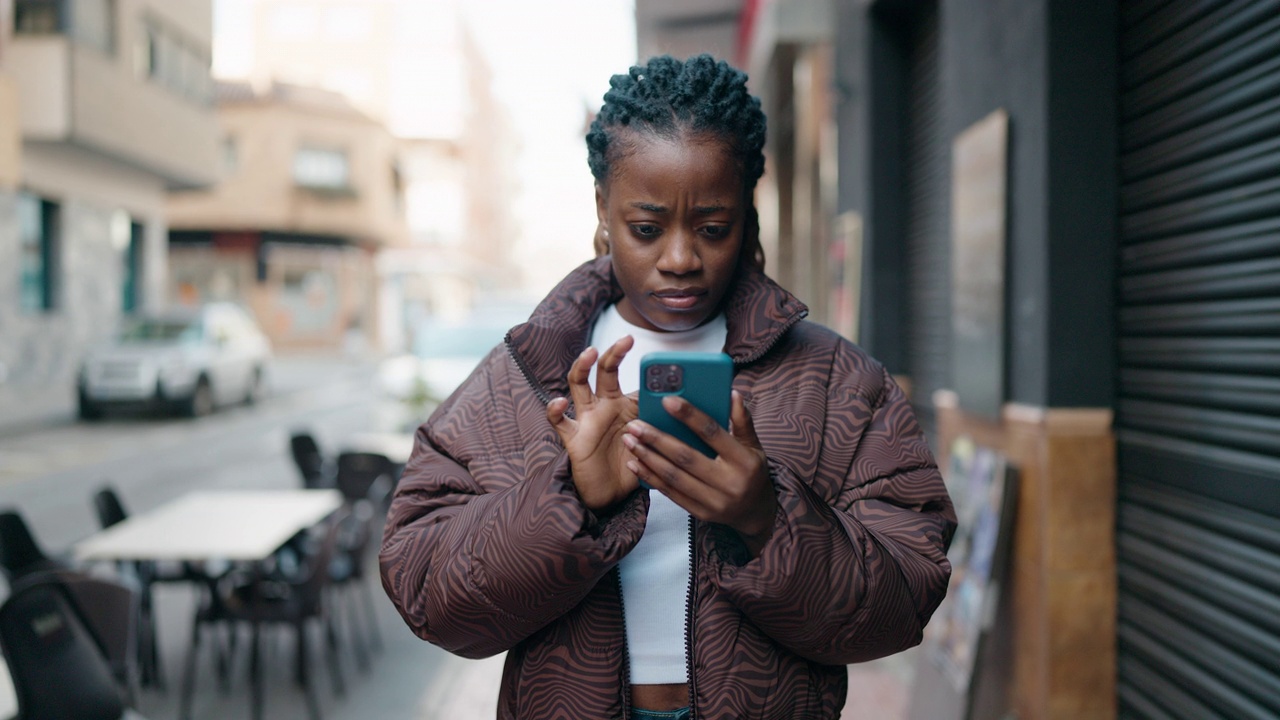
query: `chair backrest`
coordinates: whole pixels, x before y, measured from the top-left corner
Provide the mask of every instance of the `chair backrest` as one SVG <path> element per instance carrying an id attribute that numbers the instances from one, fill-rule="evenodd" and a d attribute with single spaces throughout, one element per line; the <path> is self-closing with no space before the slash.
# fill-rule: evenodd
<path id="1" fill-rule="evenodd" d="M 301 475 L 305 487 L 312 488 L 321 487 L 324 483 L 324 472 L 325 464 L 324 457 L 313 435 L 306 432 L 296 432 L 290 436 L 290 449 L 293 460 Z"/>
<path id="2" fill-rule="evenodd" d="M 95 509 L 101 527 L 105 528 L 110 527 L 126 519 L 128 515 L 119 496 L 113 487 L 105 486 L 95 493 L 93 500 Z"/>
<path id="3" fill-rule="evenodd" d="M 355 502 L 370 499 L 371 491 L 377 483 L 385 486 L 384 491 L 389 491 L 394 483 L 394 465 L 385 455 L 371 452 L 343 452 L 337 457 L 335 483 L 337 488 L 348 502 Z"/>
<path id="4" fill-rule="evenodd" d="M 14 585 L 12 593 L 0 608 L 0 645 L 9 668 L 19 709 L 19 716 L 25 720 L 118 720 L 125 713 L 126 703 L 111 666 L 68 591 L 68 581 L 59 573 L 41 573 Z M 114 619 L 118 625 L 131 629 L 131 614 L 126 611 Z M 85 583 L 104 583 L 108 581 L 85 577 Z"/>
<path id="5" fill-rule="evenodd" d="M 330 580 L 330 569 L 347 519 L 351 512 L 345 508 L 340 508 L 327 522 L 321 543 L 314 556 L 306 560 L 310 570 L 304 581 L 300 584 L 299 589 L 308 602 L 317 606 L 321 602 L 324 588 Z"/>
<path id="6" fill-rule="evenodd" d="M 63 564 L 48 557 L 38 544 L 23 517 L 16 509 L 0 511 L 0 568 L 11 583 L 27 574 L 48 570 L 63 568 Z"/>

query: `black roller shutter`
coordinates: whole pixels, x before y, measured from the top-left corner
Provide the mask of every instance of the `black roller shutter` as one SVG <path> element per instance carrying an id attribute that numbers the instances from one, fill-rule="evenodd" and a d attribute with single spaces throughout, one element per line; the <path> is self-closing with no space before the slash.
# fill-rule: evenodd
<path id="1" fill-rule="evenodd" d="M 1122 718 L 1280 718 L 1280 1 L 1182 1 L 1121 3 L 1121 89 L 1119 353 L 1120 382 L 1117 421 L 1119 464 L 1118 562 L 1119 570 L 1119 708 Z"/>
<path id="2" fill-rule="evenodd" d="M 905 133 L 904 171 L 906 195 L 905 254 L 907 281 L 907 370 L 912 383 L 912 397 L 920 424 L 932 443 L 937 441 L 932 398 L 934 390 L 950 387 L 950 252 L 946 234 L 949 157 L 942 130 L 939 54 L 939 23 L 936 3 L 924 3 L 913 20 L 908 42 L 907 81 L 908 106 Z"/>

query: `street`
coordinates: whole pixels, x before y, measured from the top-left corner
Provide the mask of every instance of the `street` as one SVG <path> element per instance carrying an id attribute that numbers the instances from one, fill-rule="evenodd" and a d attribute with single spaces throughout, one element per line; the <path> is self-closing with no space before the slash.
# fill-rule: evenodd
<path id="1" fill-rule="evenodd" d="M 99 528 L 90 498 L 106 483 L 113 484 L 130 513 L 140 513 L 199 488 L 297 488 L 301 481 L 288 453 L 288 436 L 293 429 L 309 428 L 327 453 L 336 452 L 353 433 L 386 427 L 398 409 L 375 396 L 371 365 L 339 358 L 279 358 L 271 374 L 272 391 L 257 406 L 224 408 L 210 416 L 194 420 L 143 416 L 110 417 L 98 423 L 71 422 L 0 438 L 0 506 L 19 509 L 46 553 L 61 555 Z M 349 643 L 339 649 L 346 694 L 336 697 L 329 673 L 318 654 L 314 677 L 326 720 L 492 718 L 501 657 L 476 662 L 457 658 L 414 637 L 386 599 L 374 572 L 372 582 L 383 651 L 374 654 L 368 672 L 358 671 Z M 139 712 L 150 718 L 175 718 L 194 602 L 191 589 L 178 585 L 157 585 L 154 592 L 166 689 L 143 688 L 138 701 Z M 239 653 L 227 694 L 219 690 L 207 641 L 199 657 L 193 719 L 220 720 L 249 717 L 247 653 Z M 307 718 L 303 694 L 292 678 L 292 642 L 287 633 L 270 633 L 266 651 L 266 718 L 284 720 Z M 345 612 L 339 617 L 341 638 L 348 639 Z"/>

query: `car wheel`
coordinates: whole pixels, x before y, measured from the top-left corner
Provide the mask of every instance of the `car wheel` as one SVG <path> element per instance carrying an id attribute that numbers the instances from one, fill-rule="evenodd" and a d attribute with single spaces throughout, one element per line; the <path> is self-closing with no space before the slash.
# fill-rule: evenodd
<path id="1" fill-rule="evenodd" d="M 191 395 L 186 401 L 185 414 L 191 417 L 200 417 L 210 414 L 213 409 L 213 394 L 207 377 L 200 377 Z"/>
<path id="2" fill-rule="evenodd" d="M 80 395 L 78 403 L 78 416 L 81 420 L 90 421 L 101 419 L 102 415 L 102 408 L 97 404 L 82 395 Z"/>
<path id="3" fill-rule="evenodd" d="M 261 367 L 255 367 L 252 372 L 251 378 L 246 391 L 244 402 L 247 405 L 253 405 L 262 397 L 263 385 L 263 371 Z"/>

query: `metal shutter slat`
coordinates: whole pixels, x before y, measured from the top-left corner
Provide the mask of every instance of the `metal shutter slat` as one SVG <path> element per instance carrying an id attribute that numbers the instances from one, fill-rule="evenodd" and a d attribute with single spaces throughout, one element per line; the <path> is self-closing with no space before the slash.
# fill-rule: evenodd
<path id="1" fill-rule="evenodd" d="M 1271 661 L 1280 656 L 1280 648 L 1261 628 L 1243 621 L 1213 604 L 1134 566 L 1125 565 L 1120 568 L 1121 583 L 1126 589 L 1125 597 L 1150 603 L 1176 618 L 1197 618 L 1196 627 L 1212 634 L 1223 645 L 1252 663 L 1267 667 Z"/>
<path id="2" fill-rule="evenodd" d="M 1125 63 L 1121 81 L 1122 85 L 1121 108 L 1122 117 L 1131 119 L 1228 76 L 1247 72 L 1252 64 L 1270 59 L 1268 52 L 1274 45 L 1274 33 L 1280 13 L 1280 0 L 1262 0 L 1244 8 L 1237 2 L 1221 8 L 1168 38 L 1141 55 Z"/>
<path id="3" fill-rule="evenodd" d="M 1250 144 L 1230 152 L 1211 156 L 1200 161 L 1151 176 L 1139 181 L 1126 183 L 1121 196 L 1122 212 L 1134 212 L 1151 206 L 1175 201 L 1192 196 L 1201 195 L 1232 185 L 1268 177 L 1280 163 L 1280 136 L 1272 139 Z M 1276 86 L 1280 90 L 1280 57 L 1275 63 L 1277 74 Z"/>
<path id="4" fill-rule="evenodd" d="M 1148 484 L 1138 480 L 1123 484 L 1122 502 L 1153 508 L 1165 514 L 1193 522 L 1200 526 L 1267 549 L 1272 553 L 1280 553 L 1280 519 L 1225 503 L 1204 498 L 1182 491 L 1166 488 L 1159 490 Z M 1280 638 L 1274 638 L 1275 657 L 1280 658 Z"/>
<path id="5" fill-rule="evenodd" d="M 1268 257 L 1280 252 L 1280 218 L 1268 218 L 1251 222 L 1184 233 L 1159 240 L 1142 242 L 1124 247 L 1121 251 L 1121 273 L 1134 273 L 1170 267 L 1185 266 L 1256 257 Z"/>
<path id="6" fill-rule="evenodd" d="M 1159 645 L 1161 655 L 1176 654 L 1179 673 L 1197 688 L 1211 687 L 1223 710 L 1234 718 L 1272 718 L 1279 707 L 1274 702 L 1280 695 L 1275 693 L 1280 683 L 1264 669 L 1232 652 L 1221 644 L 1143 602 L 1128 599 L 1120 605 L 1120 625 L 1131 629 L 1148 650 Z"/>
<path id="7" fill-rule="evenodd" d="M 1168 402 L 1181 402 L 1205 407 L 1226 408 L 1235 408 L 1258 411 L 1268 411 L 1280 403 L 1280 389 L 1264 386 L 1270 378 L 1226 376 L 1196 373 L 1186 373 L 1155 371 L 1127 370 L 1122 373 L 1129 397 Z M 1255 381 L 1237 386 L 1214 383 L 1221 379 Z M 1171 379 L 1160 377 L 1169 375 Z"/>
<path id="8" fill-rule="evenodd" d="M 1126 29 L 1121 36 L 1121 56 L 1128 60 L 1194 22 L 1201 17 L 1225 4 L 1226 0 L 1174 0 L 1151 12 L 1140 22 Z"/>

